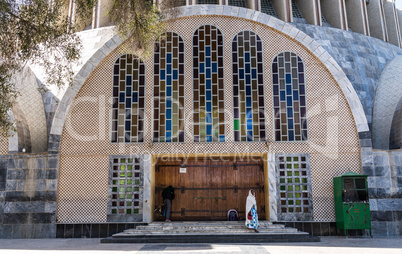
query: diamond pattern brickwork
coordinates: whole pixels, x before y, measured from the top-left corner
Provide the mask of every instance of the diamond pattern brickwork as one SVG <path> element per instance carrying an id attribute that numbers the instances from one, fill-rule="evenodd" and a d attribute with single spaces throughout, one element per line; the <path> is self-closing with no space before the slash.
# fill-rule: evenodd
<path id="1" fill-rule="evenodd" d="M 8 138 L 1 136 L 0 137 L 0 155 L 4 155 L 8 154 Z"/>
<path id="2" fill-rule="evenodd" d="M 169 25 L 169 30 L 176 32 L 183 38 L 185 45 L 185 52 L 192 52 L 192 42 L 194 31 L 202 25 L 210 24 L 219 28 L 223 32 L 224 48 L 225 109 L 226 133 L 225 142 L 217 142 L 198 144 L 193 144 L 192 79 L 192 53 L 185 53 L 185 143 L 152 143 L 153 100 L 145 100 L 144 144 L 129 143 L 121 144 L 110 144 L 113 64 L 122 53 L 122 49 L 118 48 L 108 55 L 94 70 L 79 91 L 67 115 L 60 146 L 60 171 L 58 199 L 58 222 L 106 222 L 108 194 L 108 161 L 109 155 L 178 153 L 186 154 L 195 153 L 310 153 L 310 160 L 314 221 L 335 221 L 333 200 L 332 177 L 348 171 L 361 172 L 360 151 L 358 136 L 351 111 L 337 83 L 321 63 L 300 44 L 288 37 L 270 28 L 255 22 L 234 18 L 215 16 L 196 16 L 179 19 Z M 264 85 L 266 119 L 268 147 L 264 142 L 234 143 L 233 125 L 231 41 L 238 32 L 250 29 L 261 37 L 263 43 Z M 271 142 L 274 138 L 273 124 L 272 74 L 271 69 L 272 61 L 277 54 L 285 51 L 294 52 L 302 58 L 305 64 L 307 114 L 309 123 L 308 130 L 309 139 L 305 142 Z M 146 96 L 153 96 L 153 62 L 151 57 L 143 60 L 146 66 Z"/>

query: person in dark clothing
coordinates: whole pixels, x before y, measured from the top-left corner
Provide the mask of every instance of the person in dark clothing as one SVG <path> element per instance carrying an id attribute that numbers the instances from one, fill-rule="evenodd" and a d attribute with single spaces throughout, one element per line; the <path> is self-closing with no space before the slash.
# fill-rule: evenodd
<path id="1" fill-rule="evenodd" d="M 165 217 L 166 219 L 165 221 L 169 222 L 171 221 L 170 219 L 171 203 L 174 198 L 174 191 L 175 189 L 171 186 L 167 186 L 162 192 L 162 196 L 164 200 Z"/>

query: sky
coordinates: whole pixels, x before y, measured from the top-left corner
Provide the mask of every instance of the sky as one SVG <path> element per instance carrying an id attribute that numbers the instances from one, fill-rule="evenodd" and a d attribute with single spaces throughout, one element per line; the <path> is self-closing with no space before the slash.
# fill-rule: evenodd
<path id="1" fill-rule="evenodd" d="M 396 6 L 398 9 L 402 9 L 402 0 L 396 0 Z"/>

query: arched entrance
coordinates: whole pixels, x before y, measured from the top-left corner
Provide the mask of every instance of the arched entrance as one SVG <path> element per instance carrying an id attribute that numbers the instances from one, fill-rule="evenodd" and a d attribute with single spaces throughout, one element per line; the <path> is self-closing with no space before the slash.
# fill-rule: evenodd
<path id="1" fill-rule="evenodd" d="M 172 204 L 172 211 L 171 216 L 172 220 L 226 220 L 227 211 L 231 209 L 236 209 L 239 213 L 240 220 L 245 218 L 245 202 L 250 189 L 256 190 L 256 196 L 259 218 L 265 219 L 264 161 L 262 156 L 253 156 L 241 157 L 232 156 L 228 157 L 195 157 L 187 158 L 183 157 L 161 158 L 156 158 L 155 169 L 155 206 L 162 205 L 162 190 L 171 184 L 175 189 L 175 198 Z M 163 220 L 161 213 L 156 211 L 155 216 L 155 220 Z"/>

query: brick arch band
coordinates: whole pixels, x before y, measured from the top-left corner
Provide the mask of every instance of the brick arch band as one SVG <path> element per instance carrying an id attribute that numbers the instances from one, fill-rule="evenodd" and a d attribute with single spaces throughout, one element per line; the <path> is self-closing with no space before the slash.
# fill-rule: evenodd
<path id="1" fill-rule="evenodd" d="M 240 18 L 254 21 L 278 31 L 292 38 L 301 44 L 323 63 L 340 87 L 349 105 L 353 115 L 360 140 L 370 139 L 370 133 L 366 117 L 361 103 L 351 83 L 339 65 L 323 47 L 306 34 L 295 27 L 272 16 L 256 11 L 248 9 L 231 6 L 215 6 L 211 5 L 203 6 L 195 5 L 191 6 L 179 7 L 179 14 L 174 18 L 180 18 L 203 15 L 215 15 Z M 50 131 L 48 148 L 49 153 L 58 154 L 59 152 L 60 140 L 63 128 L 68 111 L 76 95 L 90 74 L 105 57 L 124 41 L 117 35 L 116 35 L 107 42 L 98 50 L 94 54 L 86 63 L 76 75 L 72 86 L 68 88 L 57 109 Z"/>

